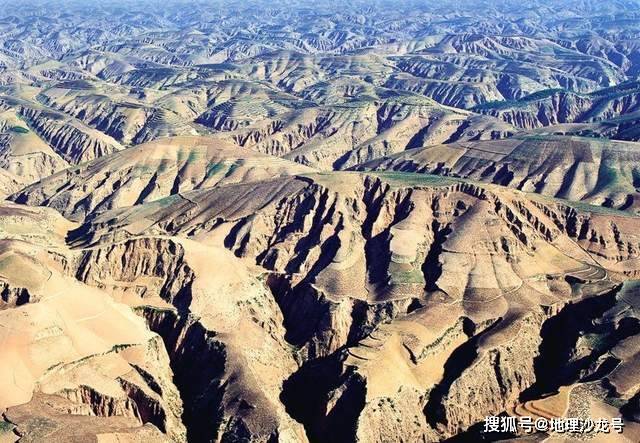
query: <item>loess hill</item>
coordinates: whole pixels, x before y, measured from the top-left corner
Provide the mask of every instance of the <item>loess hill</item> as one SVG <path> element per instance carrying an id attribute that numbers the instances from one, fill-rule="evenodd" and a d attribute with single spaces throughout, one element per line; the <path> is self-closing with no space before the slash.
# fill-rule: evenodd
<path id="1" fill-rule="evenodd" d="M 483 434 L 486 415 L 543 418 L 624 418 L 623 433 L 581 435 L 585 441 L 640 442 L 640 91 L 640 5 L 636 0 L 510 3 L 490 0 L 451 2 L 286 2 L 128 2 L 87 5 L 74 1 L 3 3 L 0 32 L 0 442 L 380 442 L 577 441 L 574 434 L 552 432 Z"/>

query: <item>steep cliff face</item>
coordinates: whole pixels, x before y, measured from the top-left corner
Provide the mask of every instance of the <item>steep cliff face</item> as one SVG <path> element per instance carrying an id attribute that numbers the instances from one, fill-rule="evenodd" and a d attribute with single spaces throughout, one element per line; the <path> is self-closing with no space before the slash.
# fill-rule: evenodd
<path id="1" fill-rule="evenodd" d="M 304 367 L 288 380 L 290 388 L 286 385 L 284 400 L 293 416 L 304 422 L 309 435 L 315 438 L 342 441 L 400 441 L 415 440 L 438 441 L 461 435 L 474 440 L 481 437 L 477 429 L 487 415 L 506 414 L 551 417 L 563 416 L 567 403 L 591 402 L 591 412 L 603 407 L 602 395 L 605 403 L 621 405 L 630 399 L 628 394 L 584 394 L 584 389 L 603 390 L 594 380 L 611 371 L 618 361 L 607 354 L 630 342 L 629 335 L 637 334 L 638 324 L 635 314 L 614 326 L 628 309 L 624 302 L 616 301 L 618 290 L 611 282 L 604 285 L 601 276 L 588 271 L 579 276 L 592 275 L 573 288 L 584 295 L 565 305 L 559 303 L 549 306 L 522 305 L 521 292 L 516 300 L 518 311 L 479 324 L 464 316 L 455 303 L 445 305 L 439 300 L 421 307 L 389 324 L 381 324 L 358 344 L 312 366 Z M 312 381 L 321 383 L 323 395 L 311 397 L 321 405 L 311 407 L 296 390 Z M 607 309 L 606 319 L 615 311 L 621 314 L 604 328 L 598 319 Z M 629 359 L 618 372 L 629 374 Z M 565 404 L 567 389 L 576 391 Z M 547 396 L 560 387 L 560 394 Z"/>
<path id="2" fill-rule="evenodd" d="M 455 360 L 449 360 L 450 366 L 445 366 L 445 374 L 442 381 L 430 392 L 429 399 L 425 407 L 425 413 L 438 430 L 447 437 L 455 435 L 467 429 L 472 425 L 482 421 L 486 415 L 497 415 L 518 403 L 520 394 L 532 385 L 536 379 L 534 364 L 541 341 L 538 333 L 545 317 L 540 311 L 523 317 L 517 326 L 517 334 L 504 341 L 500 340 L 499 332 L 493 333 L 490 328 L 477 336 L 477 357 L 460 373 L 456 374 L 459 369 L 455 368 L 456 358 L 465 358 L 463 352 L 473 352 L 467 349 L 450 357 Z M 493 328 L 504 326 L 498 323 Z"/>
<path id="3" fill-rule="evenodd" d="M 173 383 L 167 354 L 158 336 L 149 332 L 142 321 L 122 305 L 113 303 L 107 295 L 54 274 L 48 282 L 48 289 L 56 292 L 45 296 L 37 294 L 19 307 L 11 309 L 7 305 L 2 312 L 2 323 L 10 332 L 3 337 L 5 355 L 1 371 L 8 376 L 12 374 L 20 380 L 19 384 L 8 384 L 2 393 L 2 407 L 9 409 L 7 415 L 20 431 L 23 425 L 28 426 L 26 417 L 12 419 L 14 406 L 34 402 L 33 395 L 43 393 L 68 400 L 70 405 L 60 412 L 69 414 L 100 417 L 120 417 L 129 419 L 129 427 L 134 428 L 149 423 L 173 440 L 181 442 L 186 431 L 181 421 L 182 402 Z M 34 404 L 30 417 L 36 417 L 41 413 Z M 23 313 L 16 319 L 15 312 Z"/>
<path id="4" fill-rule="evenodd" d="M 640 442 L 640 232 L 640 145 L 615 140 L 640 141 L 640 18 L 633 0 L 484 1 L 406 2 L 251 2 L 145 2 L 103 2 L 95 8 L 71 1 L 9 3 L 0 14 L 0 200 L 0 228 L 0 441 L 51 442 L 433 442 L 609 440 Z M 555 433 L 485 435 L 482 421 L 488 415 L 625 419 L 624 433 L 607 435 Z"/>
<path id="5" fill-rule="evenodd" d="M 234 131 L 265 119 L 269 119 L 288 112 L 313 105 L 313 101 L 308 101 L 260 82 L 253 82 L 242 79 L 228 79 L 203 86 L 198 92 L 203 91 L 196 97 L 202 97 L 200 109 L 194 121 L 216 131 Z M 180 94 L 176 94 L 175 99 L 180 99 Z"/>
<path id="6" fill-rule="evenodd" d="M 312 175 L 193 191 L 174 201 L 100 214 L 70 236 L 93 252 L 96 245 L 148 234 L 185 236 L 200 242 L 222 245 L 249 263 L 256 263 L 270 273 L 266 281 L 283 315 L 281 337 L 296 348 L 300 369 L 280 372 L 284 384 L 281 398 L 289 415 L 303 424 L 310 439 L 379 440 L 378 434 L 394 439 L 439 440 L 469 431 L 489 413 L 498 414 L 519 407 L 520 397 L 543 379 L 536 362 L 545 346 L 541 332 L 567 303 L 591 297 L 602 297 L 616 290 L 616 281 L 607 274 L 636 276 L 640 241 L 633 227 L 635 218 L 621 213 L 584 212 L 561 201 L 513 193 L 501 187 L 428 176 L 387 173 L 376 174 L 338 173 Z M 223 417 L 233 416 L 223 394 L 214 408 Z M 225 349 L 227 362 L 235 349 L 217 335 L 215 349 Z M 144 226 L 132 226 L 129 220 L 148 219 Z M 226 369 L 218 371 L 216 380 L 225 378 Z M 317 384 L 310 392 L 301 387 Z M 139 269 L 154 269 L 145 263 Z M 252 199 L 245 199 L 250 187 Z"/>
<path id="7" fill-rule="evenodd" d="M 542 90 L 514 101 L 495 102 L 477 106 L 473 109 L 481 113 L 494 116 L 516 127 L 524 129 L 530 129 L 567 123 L 587 123 L 614 119 L 640 111 L 640 95 L 637 82 L 632 82 L 586 94 L 581 94 L 560 89 Z"/>
<path id="8" fill-rule="evenodd" d="M 428 77 L 410 75 L 403 73 L 392 75 L 386 82 L 385 86 L 392 89 L 403 90 L 409 91 L 427 96 L 438 102 L 448 106 L 464 109 L 470 109 L 479 104 L 505 99 L 497 86 L 497 82 L 485 81 L 479 81 L 457 82 L 444 78 L 435 80 Z M 407 69 L 406 64 L 403 68 Z"/>
<path id="9" fill-rule="evenodd" d="M 10 408 L 4 415 L 10 426 L 19 425 L 13 428 L 10 435 L 2 435 L 13 440 L 18 439 L 25 441 L 42 441 L 54 439 L 65 441 L 94 441 L 98 439 L 114 439 L 142 443 L 148 441 L 156 441 L 167 443 L 174 441 L 156 427 L 149 423 L 142 425 L 136 419 L 122 416 L 96 416 L 89 414 L 70 414 L 77 409 L 77 404 L 59 396 L 36 393 L 31 402 Z"/>
<path id="10" fill-rule="evenodd" d="M 499 109 L 499 102 L 494 105 L 490 104 L 474 108 L 479 112 L 497 117 L 519 128 L 529 129 L 565 123 L 579 122 L 584 114 L 593 107 L 593 102 L 589 97 L 560 91 L 550 90 L 543 99 L 533 100 L 543 92 L 539 92 L 521 100 L 517 106 L 512 106 L 508 110 L 505 102 L 505 109 Z"/>
<path id="11" fill-rule="evenodd" d="M 459 141 L 502 139 L 514 134 L 515 130 L 510 125 L 506 125 L 496 120 L 489 120 L 477 115 L 458 113 L 460 114 L 428 115 L 418 118 L 409 118 L 348 151 L 332 164 L 334 169 L 344 170 L 359 164 L 416 147 Z"/>
<path id="12" fill-rule="evenodd" d="M 390 170 L 469 178 L 474 180 L 499 184 L 527 192 L 533 192 L 574 201 L 583 201 L 593 204 L 637 212 L 639 202 L 637 165 L 639 158 L 639 144 L 581 137 L 521 135 L 504 140 L 456 143 L 410 150 L 353 167 L 360 170 Z"/>
<path id="13" fill-rule="evenodd" d="M 62 114 L 56 114 L 34 107 L 24 106 L 20 112 L 21 116 L 36 133 L 44 140 L 66 161 L 72 164 L 76 164 L 93 159 L 123 149 L 121 145 L 114 139 L 96 130 L 85 126 L 78 121 L 70 120 Z"/>
<path id="14" fill-rule="evenodd" d="M 123 149 L 123 146 L 111 137 L 84 124 L 79 120 L 41 105 L 30 97 L 32 90 L 17 95 L 21 98 L 4 95 L 0 96 L 0 106 L 3 110 L 0 117 L 0 126 L 3 130 L 2 144 L 2 167 L 19 176 L 25 177 L 25 184 L 38 180 L 67 167 L 71 164 L 78 164 Z M 23 94 L 29 98 L 22 98 Z"/>
<path id="15" fill-rule="evenodd" d="M 236 147 L 216 137 L 175 137 L 151 142 L 110 155 L 46 178 L 36 185 L 24 189 L 12 198 L 17 202 L 31 204 L 45 204 L 55 208 L 67 217 L 78 220 L 93 212 L 126 207 L 171 196 L 191 190 L 244 181 L 258 180 L 269 177 L 308 172 L 313 169 L 288 161 L 265 156 L 254 152 Z"/>
<path id="16" fill-rule="evenodd" d="M 397 95 L 387 92 L 390 97 L 377 100 L 368 97 L 358 100 L 352 98 L 342 103 L 290 111 L 231 132 L 224 135 L 238 145 L 264 153 L 281 157 L 324 170 L 329 170 L 351 165 L 357 159 L 371 159 L 377 156 L 397 152 L 412 146 L 456 140 L 464 140 L 480 137 L 500 138 L 513 133 L 513 127 L 495 119 L 443 107 L 425 98 L 411 95 Z"/>
<path id="17" fill-rule="evenodd" d="M 115 87 L 98 82 L 69 81 L 56 84 L 38 94 L 37 98 L 39 102 L 57 111 L 74 117 L 91 127 L 113 138 L 124 145 L 138 144 L 158 138 L 182 135 L 197 135 L 198 131 L 189 123 L 192 117 L 189 113 L 181 115 L 179 106 L 175 111 L 169 107 L 156 106 L 146 101 L 137 99 L 129 93 L 129 88 Z"/>
<path id="18" fill-rule="evenodd" d="M 142 237 L 119 243 L 104 242 L 81 253 L 74 272 L 77 278 L 93 286 L 98 286 L 131 305 L 145 318 L 151 330 L 162 336 L 175 374 L 175 382 L 185 404 L 183 419 L 187 427 L 189 441 L 236 441 L 241 438 L 267 442 L 276 437 L 284 441 L 305 441 L 304 430 L 286 414 L 282 405 L 277 402 L 283 379 L 296 368 L 293 354 L 284 340 L 281 314 L 270 292 L 263 282 L 249 275 L 237 258 L 227 251 L 201 246 L 187 240 L 156 237 Z M 210 266 L 229 269 L 226 275 L 212 274 L 208 271 Z"/>
<path id="19" fill-rule="evenodd" d="M 526 199 L 495 187 L 487 188 L 472 184 L 417 176 L 407 177 L 415 183 L 402 182 L 404 176 L 382 175 L 378 178 L 351 173 L 329 175 L 312 175 L 307 178 L 288 178 L 192 192 L 173 202 L 154 203 L 122 212 L 106 213 L 95 218 L 78 232 L 78 241 L 87 243 L 126 238 L 129 232 L 150 232 L 188 235 L 195 239 L 220 242 L 239 256 L 255 261 L 274 274 L 271 283 L 277 290 L 290 336 L 297 344 L 332 343 L 321 355 L 330 353 L 345 344 L 352 324 L 386 316 L 406 309 L 413 300 L 424 298 L 424 291 L 439 288 L 455 299 L 476 291 L 471 288 L 486 288 L 486 297 L 519 287 L 534 269 L 551 273 L 580 267 L 580 262 L 595 263 L 584 251 L 601 257 L 595 264 L 632 275 L 639 241 L 632 228 L 633 218 L 623 215 L 609 219 L 591 213 L 579 222 L 570 220 L 571 209 L 558 202 Z M 560 269 L 550 268 L 542 253 L 558 256 Z M 320 331 L 301 318 L 310 318 L 330 335 L 320 339 L 316 336 Z M 130 228 L 128 220 L 141 218 L 142 214 L 150 223 Z M 436 186 L 420 188 L 420 180 L 436 180 Z M 475 259 L 479 246 L 488 248 L 484 259 Z M 249 203 L 244 197 L 250 188 L 253 197 Z M 619 234 L 608 234 L 612 222 Z M 375 304 L 378 311 L 369 311 L 368 304 Z M 455 277 L 461 272 L 470 274 L 468 278 Z M 515 253 L 523 263 L 512 261 Z M 580 223 L 589 223 L 591 232 Z"/>
<path id="20" fill-rule="evenodd" d="M 93 439 L 99 433 L 154 433 L 175 441 L 184 440 L 185 430 L 181 420 L 182 401 L 174 384 L 167 353 L 159 336 L 150 332 L 142 320 L 123 304 L 115 302 L 107 293 L 83 284 L 64 274 L 78 256 L 64 245 L 64 234 L 71 224 L 49 210 L 4 204 L 0 213 L 0 228 L 4 235 L 0 247 L 0 286 L 2 290 L 0 313 L 2 352 L 0 371 L 11 382 L 4 385 L 0 393 L 0 405 L 9 421 L 15 425 L 17 433 L 36 440 L 48 434 L 64 439 L 82 436 Z M 38 428 L 38 420 L 47 426 Z M 67 427 L 75 420 L 77 427 Z M 42 407 L 43 401 L 50 406 Z"/>
<path id="21" fill-rule="evenodd" d="M 597 373 L 604 351 L 628 360 L 623 339 L 634 335 L 633 330 L 621 330 L 607 350 L 594 351 L 579 364 L 560 356 L 583 349 L 578 337 L 614 302 L 621 280 L 637 277 L 640 240 L 635 228 L 636 216 L 612 210 L 605 211 L 462 179 L 392 172 L 333 172 L 286 176 L 248 183 L 226 183 L 120 209 L 92 212 L 80 226 L 69 225 L 58 235 L 57 248 L 74 248 L 61 258 L 51 253 L 57 271 L 134 308 L 151 330 L 161 336 L 184 408 L 182 419 L 190 441 L 253 439 L 365 441 L 425 439 L 435 441 L 474 431 L 486 414 L 513 413 L 555 390 L 539 359 L 552 362 L 565 374 L 561 386 L 581 385 L 583 378 Z M 150 423 L 170 436 L 172 408 L 162 403 L 145 372 L 136 371 L 149 388 L 119 374 L 118 387 L 125 394 L 101 396 L 78 386 L 64 398 L 92 403 L 95 409 Z M 561 348 L 553 348 L 548 333 L 571 317 L 576 319 Z M 599 299 L 598 309 L 575 308 Z M 625 372 L 621 369 L 617 381 L 622 387 Z M 10 304 L 18 304 L 15 289 Z M 192 367 L 208 368 L 194 374 Z"/>
<path id="22" fill-rule="evenodd" d="M 23 185 L 35 182 L 69 166 L 70 165 L 46 143 L 31 130 L 27 128 L 15 110 L 8 109 L 0 113 L 0 167 L 5 178 L 13 177 L 15 181 Z M 13 188 L 8 182 L 4 187 L 5 191 Z"/>
<path id="23" fill-rule="evenodd" d="M 269 349 L 274 336 L 266 336 L 257 329 L 250 331 L 255 337 L 249 340 L 228 334 L 220 334 L 213 330 L 205 328 L 199 321 L 173 312 L 146 307 L 139 310 L 152 330 L 163 336 L 171 357 L 175 380 L 185 404 L 183 418 L 188 430 L 187 436 L 189 441 L 234 441 L 245 439 L 264 442 L 274 440 L 295 442 L 307 440 L 303 428 L 287 415 L 282 405 L 277 401 L 284 376 L 294 369 L 293 359 L 285 354 L 286 348 Z M 243 344 L 235 344 L 239 340 L 243 340 Z M 195 372 L 194 368 L 205 368 Z M 259 343 L 260 339 L 268 342 Z"/>
<path id="24" fill-rule="evenodd" d="M 78 280 L 114 293 L 118 297 L 155 298 L 159 298 L 171 304 L 187 308 L 191 300 L 191 288 L 195 277 L 193 271 L 185 261 L 184 250 L 180 244 L 168 240 L 151 238 L 143 238 L 115 244 L 108 248 L 95 248 L 82 253 L 76 262 L 75 269 L 70 269 Z"/>

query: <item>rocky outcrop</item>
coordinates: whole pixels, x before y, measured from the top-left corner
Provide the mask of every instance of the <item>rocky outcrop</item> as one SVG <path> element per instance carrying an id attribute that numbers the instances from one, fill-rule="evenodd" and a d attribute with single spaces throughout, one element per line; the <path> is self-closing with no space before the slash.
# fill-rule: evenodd
<path id="1" fill-rule="evenodd" d="M 28 303 L 32 300 L 32 296 L 27 288 L 18 287 L 14 287 L 7 282 L 0 281 L 0 297 L 2 301 L 2 309 L 12 308 Z"/>
<path id="2" fill-rule="evenodd" d="M 285 344 L 279 311 L 269 291 L 262 283 L 248 275 L 241 280 L 234 274 L 232 278 L 216 275 L 211 282 L 204 268 L 213 260 L 238 260 L 229 253 L 222 254 L 214 249 L 204 250 L 177 239 L 144 237 L 113 244 L 104 240 L 101 246 L 88 248 L 77 262 L 75 276 L 82 281 L 105 289 L 115 297 L 128 299 L 152 330 L 161 335 L 170 358 L 176 385 L 185 404 L 183 419 L 188 431 L 188 441 L 203 441 L 248 439 L 265 442 L 277 437 L 287 441 L 304 441 L 304 435 L 299 426 L 287 416 L 282 405 L 274 402 L 284 377 L 296 367 L 293 355 Z M 194 374 L 195 367 L 204 369 Z"/>
<path id="3" fill-rule="evenodd" d="M 497 415 L 518 403 L 519 395 L 536 382 L 536 375 L 534 365 L 535 359 L 538 355 L 541 339 L 538 333 L 545 318 L 542 313 L 529 314 L 521 320 L 518 334 L 509 342 L 498 346 L 484 345 L 486 340 L 492 335 L 490 329 L 476 338 L 478 344 L 477 357 L 460 372 L 455 360 L 448 360 L 443 379 L 430 393 L 425 409 L 427 420 L 446 436 L 453 436 L 467 429 L 474 424 L 483 421 L 487 415 Z M 465 359 L 464 355 L 452 355 L 452 359 L 458 358 Z"/>
<path id="4" fill-rule="evenodd" d="M 161 137 L 184 135 L 198 135 L 197 130 L 189 124 L 188 116 L 182 116 L 172 110 L 154 106 L 127 96 L 126 89 L 121 92 L 122 98 L 118 99 L 117 95 L 114 90 L 104 91 L 95 87 L 90 83 L 78 87 L 76 82 L 58 83 L 37 96 L 39 102 L 55 110 L 74 117 L 91 127 L 113 138 L 124 145 L 140 144 Z M 94 86 L 100 87 L 99 83 Z"/>
<path id="5" fill-rule="evenodd" d="M 637 152 L 638 144 L 581 137 L 521 135 L 505 140 L 474 142 L 462 142 L 411 150 L 355 166 L 353 169 L 412 172 L 465 178 L 512 187 L 527 192 L 533 192 L 574 201 L 583 201 L 591 204 L 630 211 L 637 211 L 639 198 L 637 189 L 638 181 L 633 168 L 640 158 Z"/>
<path id="6" fill-rule="evenodd" d="M 93 439 L 98 433 L 150 431 L 174 441 L 184 441 L 185 428 L 181 421 L 182 402 L 175 387 L 167 353 L 159 336 L 150 332 L 125 304 L 114 301 L 109 294 L 82 283 L 67 275 L 79 257 L 65 246 L 64 236 L 71 224 L 48 210 L 5 204 L 0 211 L 0 228 L 4 235 L 0 247 L 0 284 L 2 299 L 0 318 L 3 345 L 0 372 L 9 380 L 0 391 L 0 404 L 19 435 L 38 436 L 40 431 L 32 428 L 36 422 L 49 423 L 46 428 L 63 440 L 80 434 Z M 78 429 L 67 429 L 64 423 L 78 421 Z M 41 406 L 41 396 L 51 400 L 44 400 L 53 410 Z M 85 420 L 71 417 L 95 417 Z"/>
<path id="7" fill-rule="evenodd" d="M 143 299 L 147 297 L 159 297 L 174 305 L 187 308 L 192 299 L 191 288 L 195 277 L 193 272 L 184 259 L 184 249 L 180 244 L 170 240 L 155 238 L 142 238 L 116 244 L 109 248 L 90 249 L 80 255 L 75 266 L 75 276 L 78 280 L 111 292 L 129 293 Z M 142 276 L 145 283 L 139 281 Z"/>
<path id="8" fill-rule="evenodd" d="M 168 207 L 153 205 L 139 208 L 152 223 L 153 232 L 173 235 L 183 233 L 195 238 L 217 238 L 236 255 L 254 261 L 272 273 L 269 283 L 283 312 L 288 341 L 304 348 L 305 358 L 327 356 L 344 346 L 354 344 L 381 322 L 388 321 L 424 303 L 425 291 L 443 290 L 452 299 L 469 297 L 468 308 L 477 322 L 504 315 L 504 300 L 487 306 L 488 311 L 481 314 L 476 301 L 520 291 L 535 272 L 554 274 L 586 266 L 602 266 L 615 271 L 633 274 L 638 241 L 632 229 L 633 218 L 583 214 L 603 236 L 612 221 L 623 244 L 613 239 L 600 241 L 600 233 L 585 237 L 568 221 L 562 221 L 567 207 L 560 203 L 529 201 L 500 190 L 463 182 L 444 182 L 434 187 L 420 187 L 419 181 L 409 186 L 400 176 L 369 177 L 346 173 L 326 179 L 321 175 L 198 191 L 188 194 L 189 205 L 179 201 Z M 117 213 L 104 213 L 78 231 L 78 241 L 88 244 L 129 237 L 128 219 L 137 217 L 135 212 L 128 212 L 125 219 Z M 565 298 L 571 292 L 551 279 L 547 285 L 532 284 L 531 288 L 550 304 L 555 297 Z M 557 255 L 562 270 L 549 268 L 547 259 L 535 258 L 542 253 Z M 491 264 L 475 258 L 480 252 L 485 247 Z M 250 187 L 255 197 L 249 204 L 244 196 Z M 469 272 L 469 278 L 460 279 L 459 272 Z M 421 180 L 412 176 L 406 180 Z"/>
<path id="9" fill-rule="evenodd" d="M 417 174 L 344 172 L 327 174 L 314 173 L 192 190 L 174 198 L 91 214 L 82 225 L 64 236 L 73 249 L 66 260 L 54 259 L 59 269 L 88 287 L 96 287 L 114 299 L 130 305 L 163 340 L 176 387 L 184 406 L 183 420 L 189 440 L 325 440 L 340 441 L 390 439 L 435 441 L 474 431 L 487 413 L 498 414 L 516 410 L 522 401 L 536 401 L 554 387 L 547 384 L 539 359 L 560 362 L 560 352 L 550 350 L 546 332 L 565 317 L 565 309 L 584 300 L 608 298 L 618 290 L 617 280 L 636 275 L 640 247 L 632 215 L 589 212 L 561 201 L 518 193 L 500 186 Z M 95 387 L 97 411 L 117 413 L 170 434 L 176 409 L 155 372 L 132 361 L 132 371 L 118 375 L 117 396 Z M 564 383 L 576 383 L 603 359 L 603 354 L 594 352 L 588 361 L 565 371 Z M 594 319 L 577 316 L 580 331 Z M 79 390 L 73 399 L 92 396 Z M 568 343 L 566 349 L 577 349 L 577 340 Z M 611 348 L 620 358 L 625 350 Z M 115 353 L 133 353 L 133 347 Z M 192 367 L 207 368 L 194 374 Z"/>
<path id="10" fill-rule="evenodd" d="M 558 89 L 543 90 L 514 101 L 488 103 L 475 107 L 474 110 L 481 113 L 494 116 L 516 127 L 524 129 L 530 129 L 567 123 L 588 123 L 614 119 L 628 114 L 632 114 L 640 110 L 640 95 L 637 82 L 633 82 L 585 94 L 578 94 L 568 90 Z"/>
<path id="11" fill-rule="evenodd" d="M 123 149 L 119 143 L 107 136 L 97 131 L 93 131 L 72 122 L 67 122 L 59 116 L 32 108 L 25 108 L 22 114 L 24 119 L 29 122 L 30 127 L 42 138 L 47 141 L 59 155 L 71 164 L 76 164 L 86 161 Z"/>
<path id="12" fill-rule="evenodd" d="M 263 8 L 228 0 L 223 6 L 142 2 L 86 8 L 72 2 L 16 6 L 0 22 L 0 197 L 11 196 L 0 208 L 0 440 L 132 442 L 338 442 L 560 440 L 574 436 L 555 433 L 482 435 L 485 415 L 626 419 L 621 441 L 640 441 L 638 283 L 640 264 L 638 146 L 610 139 L 638 140 L 638 14 L 629 2 L 562 1 L 562 8 L 538 0 L 532 5 L 495 2 L 379 2 L 374 5 L 325 2 L 320 8 L 293 2 Z"/>
<path id="13" fill-rule="evenodd" d="M 31 204 L 41 204 L 47 201 L 47 205 L 53 207 L 70 219 L 80 219 L 92 212 L 125 207 L 168 197 L 165 203 L 190 190 L 244 181 L 260 180 L 269 177 L 289 175 L 313 171 L 312 169 L 281 159 L 269 157 L 233 146 L 215 137 L 178 137 L 154 141 L 125 150 L 49 177 L 38 184 L 27 188 L 13 197 L 16 202 Z"/>

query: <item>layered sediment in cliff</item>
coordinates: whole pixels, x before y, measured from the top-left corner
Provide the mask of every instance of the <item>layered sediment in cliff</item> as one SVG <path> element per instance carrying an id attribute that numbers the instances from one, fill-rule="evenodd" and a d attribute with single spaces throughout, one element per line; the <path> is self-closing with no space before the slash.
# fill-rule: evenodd
<path id="1" fill-rule="evenodd" d="M 549 350 L 545 333 L 571 304 L 617 294 L 618 280 L 636 276 L 640 240 L 634 230 L 634 217 L 624 213 L 588 211 L 559 200 L 526 195 L 495 185 L 428 176 L 387 173 L 316 173 L 245 183 L 228 183 L 130 207 L 96 212 L 65 236 L 73 251 L 66 260 L 56 260 L 61 271 L 132 307 L 163 340 L 184 406 L 182 418 L 190 439 L 329 440 L 424 439 L 434 441 L 473 431 L 486 415 L 516 411 L 525 396 L 547 395 L 550 388 L 537 362 L 543 358 L 562 366 Z M 130 395 L 146 407 L 152 424 L 163 423 L 152 394 L 121 383 Z M 566 383 L 580 383 L 584 370 L 566 369 Z M 134 416 L 133 407 L 108 402 L 103 406 Z M 606 358 L 596 352 L 587 367 Z M 609 351 L 622 357 L 622 346 Z M 194 374 L 192 367 L 208 368 Z"/>

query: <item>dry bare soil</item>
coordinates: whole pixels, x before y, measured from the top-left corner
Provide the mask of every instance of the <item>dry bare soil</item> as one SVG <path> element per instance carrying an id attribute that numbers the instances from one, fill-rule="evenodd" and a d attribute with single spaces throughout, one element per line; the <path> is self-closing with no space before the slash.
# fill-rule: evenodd
<path id="1" fill-rule="evenodd" d="M 0 14 L 0 442 L 319 442 L 640 441 L 640 12 L 637 0 L 528 2 L 471 1 L 350 3 L 130 2 L 91 5 L 75 1 L 3 3 Z M 487 415 L 625 419 L 624 432 L 605 435 L 482 433 Z"/>

